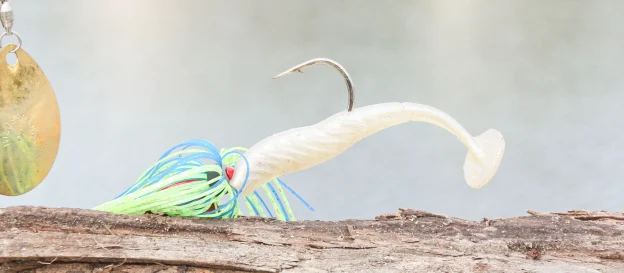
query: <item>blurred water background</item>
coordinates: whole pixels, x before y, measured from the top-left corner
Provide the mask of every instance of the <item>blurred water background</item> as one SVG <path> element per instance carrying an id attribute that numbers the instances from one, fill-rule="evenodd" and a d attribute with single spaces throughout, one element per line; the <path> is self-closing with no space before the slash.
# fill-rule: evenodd
<path id="1" fill-rule="evenodd" d="M 492 127 L 504 133 L 508 145 L 502 165 L 490 184 L 476 191 L 464 183 L 462 167 L 467 149 L 448 132 L 426 123 L 410 123 L 388 129 L 366 139 L 332 161 L 283 178 L 317 209 L 310 213 L 293 198 L 291 203 L 299 219 L 335 220 L 349 218 L 369 218 L 404 207 L 474 219 L 523 215 L 526 209 L 549 211 L 584 209 L 623 210 L 624 122 L 624 29 L 624 1 L 484 1 L 399 1 L 322 0 L 318 1 L 98 0 L 12 1 L 15 14 L 15 30 L 24 38 L 23 46 L 42 67 L 56 91 L 62 114 L 62 141 L 57 160 L 47 179 L 34 191 L 19 197 L 0 197 L 0 207 L 21 205 L 90 208 L 112 199 L 126 188 L 168 148 L 186 139 L 203 138 L 220 147 L 250 146 L 267 136 L 286 129 L 313 124 L 345 108 L 346 100 L 344 81 L 332 68 L 320 66 L 306 69 L 305 73 L 272 80 L 274 75 L 307 59 L 329 57 L 341 63 L 355 80 L 356 106 L 395 101 L 410 101 L 434 106 L 452 115 L 475 136 Z"/>

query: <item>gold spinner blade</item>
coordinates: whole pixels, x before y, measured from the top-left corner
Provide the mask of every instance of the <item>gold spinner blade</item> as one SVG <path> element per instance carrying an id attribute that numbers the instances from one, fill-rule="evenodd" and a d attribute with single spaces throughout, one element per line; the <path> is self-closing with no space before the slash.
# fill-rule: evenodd
<path id="1" fill-rule="evenodd" d="M 53 90 L 44 73 L 32 57 L 20 48 L 15 52 L 18 61 L 14 66 L 7 63 L 6 56 L 18 47 L 10 43 L 0 50 L 0 194 L 10 196 L 21 195 L 30 191 L 39 185 L 46 178 L 54 163 L 58 152 L 60 141 L 60 114 L 58 104 Z"/>

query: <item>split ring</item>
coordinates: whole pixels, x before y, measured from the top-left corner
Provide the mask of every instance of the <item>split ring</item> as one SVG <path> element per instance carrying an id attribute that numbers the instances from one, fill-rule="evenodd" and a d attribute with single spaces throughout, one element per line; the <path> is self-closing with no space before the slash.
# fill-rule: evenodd
<path id="1" fill-rule="evenodd" d="M 16 32 L 12 32 L 10 35 L 6 32 L 5 32 L 1 35 L 0 36 L 0 48 L 4 48 L 2 46 L 2 39 L 6 36 L 14 35 L 16 36 L 18 40 L 18 44 L 16 48 L 10 51 L 10 53 L 14 53 L 18 51 L 21 48 L 22 44 L 22 40 L 20 36 Z"/>

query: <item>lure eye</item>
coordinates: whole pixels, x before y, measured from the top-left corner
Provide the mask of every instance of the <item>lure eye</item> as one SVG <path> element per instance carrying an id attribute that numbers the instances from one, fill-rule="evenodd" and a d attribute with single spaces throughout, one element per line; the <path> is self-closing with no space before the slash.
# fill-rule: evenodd
<path id="1" fill-rule="evenodd" d="M 231 180 L 234 174 L 234 168 L 229 166 L 228 165 L 225 169 L 225 172 L 228 180 Z"/>

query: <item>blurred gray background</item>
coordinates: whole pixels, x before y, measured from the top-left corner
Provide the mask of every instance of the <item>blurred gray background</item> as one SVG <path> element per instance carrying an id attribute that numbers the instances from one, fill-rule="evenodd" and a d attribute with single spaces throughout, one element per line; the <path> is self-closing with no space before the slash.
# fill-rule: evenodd
<path id="1" fill-rule="evenodd" d="M 11 0 L 16 19 L 14 28 L 24 39 L 23 47 L 39 62 L 55 89 L 62 115 L 62 140 L 58 158 L 48 178 L 34 190 L 20 197 L 0 197 L 0 207 L 20 205 L 90 208 L 112 199 L 126 188 L 169 147 L 187 139 L 207 139 L 219 147 L 249 146 L 276 132 L 321 121 L 346 107 L 346 94 L 344 81 L 336 71 L 324 66 L 308 68 L 305 72 L 273 81 L 270 77 L 307 59 L 329 57 L 344 65 L 355 81 L 357 106 L 396 101 L 408 101 L 431 105 L 452 115 L 475 136 L 492 127 L 503 132 L 508 146 L 501 166 L 491 183 L 479 191 L 465 185 L 462 168 L 467 149 L 450 133 L 429 124 L 411 123 L 393 127 L 361 141 L 345 153 L 319 166 L 284 177 L 317 211 L 309 212 L 292 197 L 291 203 L 299 219 L 329 220 L 351 218 L 369 219 L 403 206 L 472 219 L 520 216 L 528 209 L 551 211 L 582 209 L 624 210 L 623 184 L 624 148 L 624 27 L 624 1 L 357 1 L 256 1 L 72 0 L 39 1 Z"/>

